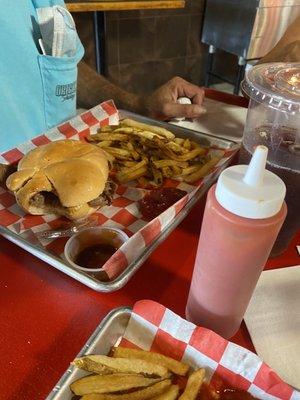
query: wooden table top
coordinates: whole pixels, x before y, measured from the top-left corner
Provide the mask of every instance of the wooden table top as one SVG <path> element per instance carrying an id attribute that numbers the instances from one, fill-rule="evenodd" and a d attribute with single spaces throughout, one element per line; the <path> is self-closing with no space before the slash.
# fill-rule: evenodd
<path id="1" fill-rule="evenodd" d="M 129 10 L 152 9 L 165 9 L 172 8 L 172 9 L 185 7 L 185 0 L 143 0 L 129 1 L 131 0 L 115 1 L 110 0 L 102 1 L 76 1 L 66 1 L 66 4 L 70 12 L 77 12 L 100 11 L 114 11 Z"/>

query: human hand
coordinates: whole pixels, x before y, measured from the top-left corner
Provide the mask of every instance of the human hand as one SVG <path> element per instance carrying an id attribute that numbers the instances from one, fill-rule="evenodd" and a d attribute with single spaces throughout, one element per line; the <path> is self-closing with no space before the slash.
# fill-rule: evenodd
<path id="1" fill-rule="evenodd" d="M 145 105 L 146 105 L 147 113 L 152 117 L 166 117 L 170 118 L 174 117 L 197 118 L 206 112 L 205 108 L 202 105 L 204 97 L 204 90 L 197 86 L 188 82 L 180 77 L 175 77 L 160 87 L 152 94 L 146 98 Z M 192 104 L 178 104 L 177 101 L 179 97 L 186 97 L 191 100 Z"/>

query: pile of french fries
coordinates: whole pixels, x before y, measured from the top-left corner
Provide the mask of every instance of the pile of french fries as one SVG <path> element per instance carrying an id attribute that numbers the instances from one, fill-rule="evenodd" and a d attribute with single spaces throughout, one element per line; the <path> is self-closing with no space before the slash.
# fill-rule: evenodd
<path id="1" fill-rule="evenodd" d="M 175 137 L 173 133 L 163 128 L 142 123 L 129 119 L 123 119 L 118 126 L 107 126 L 99 129 L 98 133 L 88 136 L 87 140 L 99 146 L 106 152 L 111 163 L 116 171 L 116 178 L 119 183 L 125 183 L 136 179 L 140 185 L 159 187 L 163 184 L 165 178 L 169 178 L 181 180 L 186 182 L 193 183 L 202 178 L 215 166 L 223 155 L 222 153 L 212 157 L 207 155 L 207 148 L 202 147 L 192 140 Z"/>
<path id="2" fill-rule="evenodd" d="M 204 381 L 205 377 L 205 369 L 201 368 L 190 373 L 189 365 L 158 353 L 121 347 L 117 347 L 112 350 L 112 356 L 94 355 L 88 355 L 74 360 L 72 364 L 79 368 L 92 373 L 73 382 L 70 386 L 72 392 L 83 400 L 145 400 L 149 399 L 156 400 L 195 400 Z M 180 389 L 176 382 L 176 378 L 188 375 L 185 388 Z"/>

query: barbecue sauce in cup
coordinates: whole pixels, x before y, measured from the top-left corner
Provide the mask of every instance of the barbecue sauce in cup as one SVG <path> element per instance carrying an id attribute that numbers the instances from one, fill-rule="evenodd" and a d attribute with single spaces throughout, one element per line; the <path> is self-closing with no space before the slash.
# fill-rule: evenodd
<path id="1" fill-rule="evenodd" d="M 65 258 L 72 267 L 93 274 L 103 272 L 102 268 L 115 252 L 129 239 L 126 233 L 117 228 L 103 227 L 99 226 L 85 229 L 72 236 L 66 243 L 64 251 Z M 104 278 L 106 279 L 106 274 Z"/>
<path id="2" fill-rule="evenodd" d="M 79 252 L 75 260 L 75 263 L 80 266 L 91 269 L 102 267 L 107 261 L 115 252 L 117 248 L 110 244 L 104 243 L 100 243 L 88 247 Z"/>

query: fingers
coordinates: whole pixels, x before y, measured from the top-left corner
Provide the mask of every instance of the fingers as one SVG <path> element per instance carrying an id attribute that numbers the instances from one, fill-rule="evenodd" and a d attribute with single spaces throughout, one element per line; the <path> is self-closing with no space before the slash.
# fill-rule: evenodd
<path id="1" fill-rule="evenodd" d="M 200 107 L 203 103 L 204 99 L 204 90 L 200 88 L 198 88 L 202 91 L 201 92 L 196 94 L 192 99 L 192 103 L 195 104 L 199 105 Z"/>
<path id="2" fill-rule="evenodd" d="M 164 114 L 162 115 L 169 118 L 176 117 L 180 117 L 194 119 L 199 117 L 206 112 L 205 108 L 202 105 L 204 97 L 204 90 L 197 86 L 186 81 L 179 77 L 175 77 L 158 89 L 144 101 L 146 104 L 146 109 L 151 116 Z M 180 97 L 187 97 L 192 100 L 192 105 L 178 104 L 176 100 Z"/>
<path id="3" fill-rule="evenodd" d="M 202 107 L 197 104 L 193 104 L 189 105 L 185 104 L 179 104 L 171 102 L 170 102 L 163 104 L 162 110 L 163 114 L 167 117 L 182 117 L 189 118 L 191 119 L 200 117 L 200 116 L 206 112 L 206 110 Z"/>
<path id="4" fill-rule="evenodd" d="M 197 105 L 201 106 L 203 102 L 205 93 L 203 89 L 198 86 L 186 81 L 182 78 L 178 77 L 174 77 L 171 81 L 174 88 L 177 93 L 178 97 L 187 97 L 191 99 L 193 104 L 197 104 Z"/>

